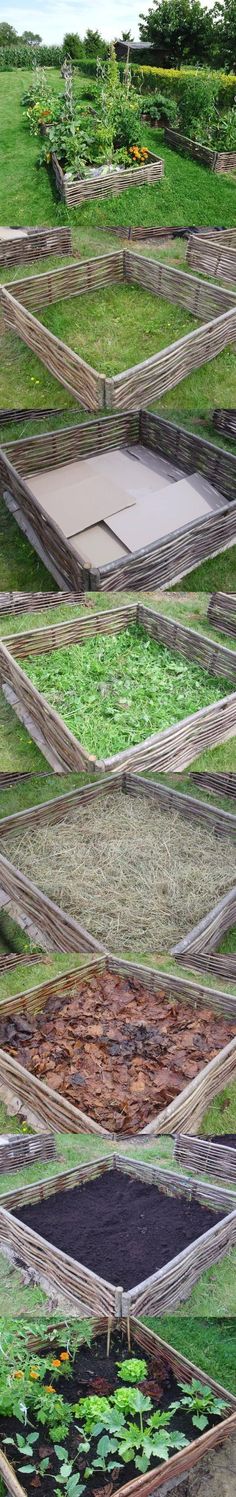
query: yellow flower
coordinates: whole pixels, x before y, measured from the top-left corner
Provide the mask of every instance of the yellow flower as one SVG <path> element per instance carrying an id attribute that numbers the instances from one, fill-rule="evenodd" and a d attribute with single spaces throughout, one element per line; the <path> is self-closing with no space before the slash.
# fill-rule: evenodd
<path id="1" fill-rule="evenodd" d="M 18 1370 L 13 1373 L 14 1378 L 18 1379 L 22 1379 L 24 1376 L 24 1375 L 23 1371 L 19 1370 Z"/>
<path id="2" fill-rule="evenodd" d="M 39 1376 L 39 1373 L 37 1369 L 33 1368 L 30 1371 L 30 1378 L 34 1380 L 37 1380 Z"/>
<path id="3" fill-rule="evenodd" d="M 55 1391 L 52 1385 L 46 1385 L 45 1388 L 45 1392 L 49 1393 L 50 1394 L 55 1394 Z"/>

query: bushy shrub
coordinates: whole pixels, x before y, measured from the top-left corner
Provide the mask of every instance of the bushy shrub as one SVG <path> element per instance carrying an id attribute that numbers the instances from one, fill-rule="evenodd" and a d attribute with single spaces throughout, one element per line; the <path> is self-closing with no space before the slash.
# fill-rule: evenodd
<path id="1" fill-rule="evenodd" d="M 142 96 L 141 105 L 142 116 L 148 119 L 153 124 L 159 125 L 178 124 L 178 109 L 176 100 L 160 92 Z"/>
<path id="2" fill-rule="evenodd" d="M 178 101 L 179 121 L 179 128 L 185 135 L 200 140 L 209 140 L 217 117 L 216 109 L 218 86 L 210 72 L 203 77 L 199 71 L 199 74 L 185 79 L 185 87 L 181 96 Z"/>

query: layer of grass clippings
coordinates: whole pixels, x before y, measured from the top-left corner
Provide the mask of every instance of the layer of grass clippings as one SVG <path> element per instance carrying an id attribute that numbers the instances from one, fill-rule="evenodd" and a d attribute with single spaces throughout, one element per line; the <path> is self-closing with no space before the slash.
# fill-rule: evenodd
<path id="1" fill-rule="evenodd" d="M 111 796 L 104 794 L 90 805 L 80 807 L 55 826 L 47 825 L 8 834 L 1 843 L 2 851 L 46 893 L 72 914 L 100 940 L 116 951 L 157 952 L 165 951 L 186 933 L 235 882 L 235 850 L 230 838 L 224 838 L 219 844 L 214 832 L 192 822 L 183 822 L 178 813 L 164 813 L 146 799 L 128 797 L 118 791 Z"/>
<path id="2" fill-rule="evenodd" d="M 151 639 L 144 630 L 135 624 L 118 634 L 106 636 L 99 635 L 83 644 L 75 644 L 24 660 L 23 666 L 30 679 L 56 709 L 69 727 L 88 750 L 100 758 L 131 746 L 153 733 L 160 731 L 205 706 L 220 699 L 230 691 L 227 679 L 218 680 L 200 667 Z"/>
<path id="3" fill-rule="evenodd" d="M 205 1064 L 235 1036 L 235 1026 L 202 1006 L 195 1011 L 189 1004 L 174 999 L 166 1000 L 162 990 L 153 994 L 135 981 L 105 972 L 74 983 L 73 991 L 63 996 L 63 977 L 60 993 L 51 997 L 41 1012 L 33 1016 L 27 1013 L 0 1020 L 0 1047 L 4 1048 L 26 1068 L 88 1114 L 92 1113 L 97 1123 L 111 1131 L 123 1134 L 135 1133 L 172 1101 Z"/>
<path id="4" fill-rule="evenodd" d="M 222 1209 L 217 1211 L 183 1197 L 174 1197 L 139 1179 L 113 1170 L 67 1192 L 59 1191 L 40 1201 L 14 1210 L 13 1214 L 23 1224 L 37 1232 L 52 1244 L 113 1284 L 119 1284 L 128 1290 L 162 1267 L 198 1237 L 222 1220 Z"/>

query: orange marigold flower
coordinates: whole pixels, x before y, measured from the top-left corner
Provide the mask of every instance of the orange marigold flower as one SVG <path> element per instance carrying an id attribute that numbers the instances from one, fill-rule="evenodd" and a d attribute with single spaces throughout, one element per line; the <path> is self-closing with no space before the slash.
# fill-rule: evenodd
<path id="1" fill-rule="evenodd" d="M 52 1385 L 45 1385 L 45 1392 L 52 1394 L 54 1394 L 56 1390 L 55 1391 Z"/>
<path id="2" fill-rule="evenodd" d="M 34 1380 L 37 1380 L 39 1376 L 39 1374 L 37 1370 L 35 1369 L 31 1369 L 30 1372 L 30 1378 Z"/>
<path id="3" fill-rule="evenodd" d="M 60 1357 L 60 1361 L 69 1361 L 69 1354 L 66 1350 L 65 1352 L 62 1352 Z"/>
<path id="4" fill-rule="evenodd" d="M 60 1367 L 60 1357 L 59 1359 L 55 1358 L 52 1362 L 52 1367 Z"/>
<path id="5" fill-rule="evenodd" d="M 14 1378 L 18 1379 L 22 1379 L 24 1375 L 23 1371 L 19 1370 L 16 1370 L 13 1374 Z"/>

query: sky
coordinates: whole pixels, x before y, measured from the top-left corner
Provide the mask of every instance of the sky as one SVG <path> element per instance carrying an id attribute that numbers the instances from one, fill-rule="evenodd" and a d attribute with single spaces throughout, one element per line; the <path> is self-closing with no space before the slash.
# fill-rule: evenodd
<path id="1" fill-rule="evenodd" d="M 139 16 L 142 11 L 145 15 L 150 7 L 150 0 L 123 0 L 100 0 L 99 7 L 95 0 L 68 0 L 5 0 L 0 0 L 0 21 L 7 20 L 20 35 L 24 30 L 29 29 L 39 33 L 45 43 L 60 44 L 66 31 L 76 31 L 83 37 L 88 27 L 94 29 L 98 28 L 105 39 L 110 40 L 121 35 L 122 30 L 131 29 L 131 34 L 136 41 L 139 37 Z"/>

